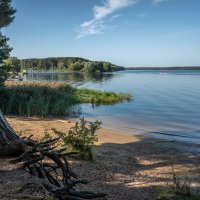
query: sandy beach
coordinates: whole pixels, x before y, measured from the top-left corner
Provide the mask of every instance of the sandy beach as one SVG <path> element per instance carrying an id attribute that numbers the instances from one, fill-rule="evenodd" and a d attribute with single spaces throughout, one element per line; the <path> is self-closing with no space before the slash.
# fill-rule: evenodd
<path id="1" fill-rule="evenodd" d="M 95 144 L 94 148 L 95 162 L 91 163 L 87 161 L 80 161 L 70 160 L 70 167 L 82 178 L 89 179 L 91 183 L 86 186 L 80 186 L 81 189 L 86 189 L 103 192 L 108 194 L 108 199 L 127 200 L 137 200 L 142 199 L 151 200 L 156 199 L 155 194 L 155 187 L 159 186 L 166 187 L 172 180 L 174 170 L 178 176 L 184 179 L 187 175 L 192 181 L 192 187 L 197 187 L 200 179 L 200 160 L 196 154 L 194 148 L 191 149 L 191 145 L 184 143 L 180 143 L 172 141 L 168 141 L 141 136 L 112 130 L 100 129 L 98 132 L 99 141 Z M 43 138 L 45 131 L 55 127 L 58 130 L 67 132 L 74 124 L 74 122 L 66 119 L 50 118 L 44 119 L 16 117 L 6 117 L 14 130 L 23 136 L 27 136 L 32 134 L 35 139 Z M 38 181 L 24 172 L 19 170 L 15 171 L 12 166 L 8 164 L 8 160 L 1 159 L 0 166 L 0 199 L 34 199 L 29 196 L 27 191 L 24 191 L 24 194 L 13 194 L 19 186 L 25 182 Z M 36 197 L 44 199 L 46 194 L 39 192 L 35 188 L 34 192 Z"/>

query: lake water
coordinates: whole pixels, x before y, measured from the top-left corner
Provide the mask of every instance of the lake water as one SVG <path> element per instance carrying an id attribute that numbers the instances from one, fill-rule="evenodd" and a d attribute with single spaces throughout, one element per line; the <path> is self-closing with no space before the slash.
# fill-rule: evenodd
<path id="1" fill-rule="evenodd" d="M 134 97 L 133 102 L 124 102 L 116 105 L 93 107 L 91 105 L 87 104 L 82 105 L 82 115 L 91 120 L 97 119 L 101 120 L 106 128 L 115 129 L 120 131 L 124 131 L 132 133 L 141 133 L 150 135 L 156 137 L 168 139 L 173 139 L 181 141 L 186 141 L 200 144 L 200 71 L 146 71 L 124 71 L 112 73 L 90 75 L 78 73 L 32 73 L 27 75 L 27 80 L 54 81 L 60 81 L 70 83 L 77 87 L 83 87 L 110 91 L 131 93 Z"/>

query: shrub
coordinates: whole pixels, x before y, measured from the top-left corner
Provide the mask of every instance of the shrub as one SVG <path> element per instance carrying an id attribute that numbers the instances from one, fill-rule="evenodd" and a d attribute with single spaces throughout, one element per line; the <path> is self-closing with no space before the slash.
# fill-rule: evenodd
<path id="1" fill-rule="evenodd" d="M 81 121 L 80 122 L 76 122 L 75 126 L 70 129 L 68 133 L 64 133 L 56 130 L 57 129 L 53 129 L 54 133 L 61 137 L 63 142 L 63 146 L 67 148 L 69 152 L 70 151 L 75 151 L 79 152 L 80 158 L 83 159 L 91 161 L 93 161 L 93 156 L 92 147 L 93 143 L 98 141 L 98 138 L 96 134 L 96 131 L 99 129 L 102 122 L 98 121 L 92 122 L 87 121 L 83 118 L 79 120 Z"/>

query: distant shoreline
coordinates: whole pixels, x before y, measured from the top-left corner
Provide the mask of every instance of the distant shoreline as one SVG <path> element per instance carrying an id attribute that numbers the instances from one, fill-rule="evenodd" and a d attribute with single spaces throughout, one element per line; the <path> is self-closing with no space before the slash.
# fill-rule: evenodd
<path id="1" fill-rule="evenodd" d="M 50 57 L 46 58 L 35 58 L 21 59 L 19 60 L 21 68 L 21 71 L 30 72 L 68 72 L 95 73 L 114 72 L 118 71 L 135 70 L 200 70 L 200 66 L 196 65 L 197 66 L 178 66 L 162 67 L 156 66 L 158 67 L 132 67 L 120 66 L 104 61 L 92 61 L 87 59 L 76 57 Z"/>
<path id="2" fill-rule="evenodd" d="M 200 67 L 132 67 L 134 68 L 130 67 L 132 68 L 125 68 L 122 70 L 118 71 L 102 72 L 91 72 L 75 71 L 59 70 L 48 70 L 42 71 L 40 70 L 28 71 L 25 73 L 66 73 L 70 74 L 77 73 L 91 73 L 95 74 L 108 73 L 124 71 L 146 71 L 144 70 L 153 71 L 178 71 L 176 70 L 185 71 L 200 71 Z"/>
<path id="3" fill-rule="evenodd" d="M 147 70 L 153 70 L 158 71 L 167 70 L 171 71 L 178 70 L 189 70 L 187 71 L 196 70 L 200 70 L 200 67 L 132 67 L 134 68 L 130 67 L 131 68 L 127 67 L 129 68 L 124 68 L 124 70 L 119 70 L 121 71 L 138 70 L 138 71 Z M 32 71 L 27 71 L 27 73 L 89 73 L 89 72 L 77 71 L 58 70 L 47 70 L 43 71 L 39 70 L 36 70 Z M 91 73 L 111 73 L 109 72 L 90 72 Z M 115 71 L 110 71 L 113 72 L 117 72 Z"/>
<path id="4" fill-rule="evenodd" d="M 125 70 L 200 70 L 200 66 L 194 66 L 188 67 L 190 66 L 187 66 L 183 67 L 126 67 Z"/>

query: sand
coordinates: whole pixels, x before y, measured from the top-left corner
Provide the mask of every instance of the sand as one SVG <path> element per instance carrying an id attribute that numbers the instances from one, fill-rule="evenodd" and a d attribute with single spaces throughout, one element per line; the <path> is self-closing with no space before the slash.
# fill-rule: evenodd
<path id="1" fill-rule="evenodd" d="M 91 183 L 87 186 L 80 186 L 81 189 L 86 189 L 103 192 L 108 194 L 108 200 L 119 200 L 137 200 L 142 199 L 151 200 L 155 199 L 155 187 L 159 186 L 164 187 L 171 183 L 174 171 L 183 179 L 187 176 L 191 179 L 192 185 L 191 187 L 197 187 L 200 181 L 200 159 L 195 153 L 195 151 L 189 151 L 191 145 L 186 143 L 180 143 L 172 141 L 168 141 L 151 138 L 133 134 L 104 129 L 100 129 L 98 132 L 99 141 L 95 144 L 94 148 L 95 162 L 91 163 L 87 161 L 79 161 L 71 160 L 70 163 L 71 168 L 82 178 L 89 179 Z M 52 128 L 56 128 L 58 130 L 67 132 L 74 124 L 73 121 L 63 118 L 52 118 L 44 119 L 16 117 L 6 117 L 11 125 L 19 134 L 27 136 L 33 134 L 34 138 L 38 139 L 44 136 L 44 132 Z M 9 164 L 7 160 L 0 159 L 0 199 L 24 199 L 21 197 L 17 197 L 13 193 L 18 186 L 25 184 L 24 180 L 33 181 L 37 181 L 33 177 L 29 177 L 25 172 L 12 170 L 12 167 L 7 167 Z M 25 199 L 33 199 L 33 196 L 27 197 L 27 190 L 25 194 Z M 40 195 L 44 200 L 44 194 L 37 194 L 35 195 Z M 28 176 L 29 178 L 23 178 Z"/>

